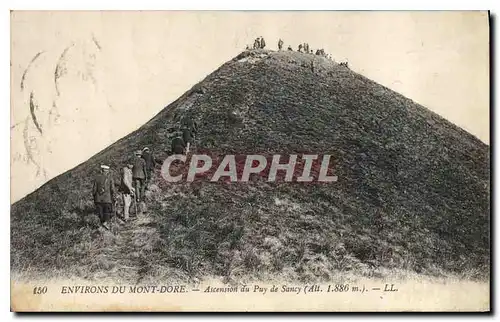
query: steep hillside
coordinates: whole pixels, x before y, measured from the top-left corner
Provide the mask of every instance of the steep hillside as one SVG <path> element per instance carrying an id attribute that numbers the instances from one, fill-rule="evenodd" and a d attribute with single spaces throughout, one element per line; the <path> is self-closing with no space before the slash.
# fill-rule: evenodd
<path id="1" fill-rule="evenodd" d="M 11 207 L 11 269 L 21 274 L 64 275 L 91 278 L 106 276 L 133 281 L 141 281 L 149 278 L 182 279 L 222 276 L 229 278 L 265 278 L 273 276 L 297 280 L 329 280 L 338 273 L 371 276 L 400 270 L 432 275 L 455 275 L 478 278 L 489 277 L 490 210 L 489 205 L 489 147 L 473 136 L 416 103 L 348 69 L 322 57 L 294 52 L 278 52 L 254 50 L 244 52 L 222 66 L 140 128 L 75 168 L 57 177 Z M 117 224 L 115 235 L 97 229 L 97 219 L 92 212 L 91 185 L 99 164 L 105 162 L 117 170 L 132 157 L 135 150 L 149 145 L 162 160 L 168 155 L 173 131 L 180 117 L 188 114 L 199 122 L 200 131 L 194 150 L 219 154 L 292 153 L 309 152 L 332 155 L 338 182 L 326 184 L 270 183 L 261 181 L 228 184 L 201 182 L 169 184 L 163 181 L 157 168 L 153 187 L 148 193 L 148 212 L 144 218 L 130 225 Z"/>

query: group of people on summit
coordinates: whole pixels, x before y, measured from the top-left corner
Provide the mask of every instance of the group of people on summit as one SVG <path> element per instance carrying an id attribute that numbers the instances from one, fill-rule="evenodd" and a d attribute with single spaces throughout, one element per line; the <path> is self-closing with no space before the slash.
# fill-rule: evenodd
<path id="1" fill-rule="evenodd" d="M 263 37 L 259 37 L 254 40 L 253 49 L 264 49 L 266 45 L 266 43 Z M 247 45 L 247 49 L 251 49 L 248 47 Z"/>
<path id="2" fill-rule="evenodd" d="M 308 43 L 302 43 L 298 45 L 297 51 L 303 53 L 309 54 L 313 54 L 327 58 L 331 60 L 332 59 L 331 55 L 325 53 L 324 49 L 318 49 L 314 52 L 310 47 Z M 278 44 L 278 50 L 281 51 L 283 47 L 283 43 L 284 43 L 282 39 L 279 39 Z M 287 49 L 289 51 L 293 51 L 293 49 L 291 45 L 289 45 Z"/>
<path id="3" fill-rule="evenodd" d="M 139 212 L 144 212 L 145 200 L 145 192 L 150 185 L 155 167 L 158 163 L 149 147 L 145 147 L 141 150 L 135 151 L 133 159 L 124 166 L 120 172 L 120 183 L 117 190 L 109 165 L 103 164 L 100 165 L 100 171 L 94 180 L 92 192 L 96 213 L 99 217 L 101 225 L 106 229 L 110 231 L 110 221 L 114 213 L 117 213 L 117 199 L 120 194 L 123 202 L 123 209 L 121 219 L 125 222 L 130 221 L 130 210 L 133 199 L 135 202 L 135 213 L 137 218 Z M 198 131 L 198 126 L 196 122 L 190 118 L 184 118 L 181 122 L 180 128 L 177 134 L 172 140 L 171 151 L 172 154 L 188 154 L 191 146 Z"/>
<path id="4" fill-rule="evenodd" d="M 332 56 L 330 54 L 326 54 L 324 50 L 325 49 L 317 49 L 314 53 L 313 49 L 310 48 L 308 43 L 302 43 L 298 45 L 297 51 L 302 53 L 313 54 L 327 58 L 331 60 L 332 60 Z M 253 49 L 264 49 L 266 45 L 266 43 L 263 37 L 259 37 L 254 40 Z M 278 41 L 278 50 L 281 51 L 283 50 L 284 41 L 280 38 Z M 291 45 L 289 45 L 287 49 L 289 51 L 293 51 L 293 49 Z M 249 45 L 247 45 L 245 50 L 249 50 L 251 49 Z"/>
<path id="5" fill-rule="evenodd" d="M 314 50 L 310 48 L 308 43 L 302 43 L 298 45 L 297 52 L 320 56 L 328 59 L 333 61 L 331 54 L 327 54 L 323 48 L 318 49 Z M 264 38 L 261 36 L 256 38 L 253 45 L 253 49 L 264 49 L 266 45 Z M 284 41 L 280 38 L 278 41 L 278 52 L 283 50 Z M 345 67 L 349 69 L 348 62 L 340 62 L 339 65 Z M 288 45 L 287 51 L 293 51 L 292 45 Z M 250 45 L 246 45 L 246 50 L 251 50 Z"/>

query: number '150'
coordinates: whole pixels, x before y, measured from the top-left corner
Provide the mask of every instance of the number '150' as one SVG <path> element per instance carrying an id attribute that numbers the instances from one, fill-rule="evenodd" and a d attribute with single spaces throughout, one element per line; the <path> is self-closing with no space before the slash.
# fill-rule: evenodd
<path id="1" fill-rule="evenodd" d="M 33 294 L 39 295 L 40 294 L 45 294 L 47 291 L 47 287 L 45 286 L 43 287 L 34 287 L 33 292 Z"/>

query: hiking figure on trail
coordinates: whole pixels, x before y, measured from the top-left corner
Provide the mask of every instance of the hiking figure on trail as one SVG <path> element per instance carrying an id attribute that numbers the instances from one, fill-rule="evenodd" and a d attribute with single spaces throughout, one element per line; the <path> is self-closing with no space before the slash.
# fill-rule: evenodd
<path id="1" fill-rule="evenodd" d="M 145 182 L 146 176 L 146 164 L 145 160 L 141 156 L 141 151 L 139 150 L 135 152 L 135 157 L 133 162 L 132 173 L 133 181 L 135 192 L 135 196 L 136 202 L 144 201 Z"/>
<path id="2" fill-rule="evenodd" d="M 132 200 L 132 198 L 135 194 L 135 190 L 132 185 L 133 185 L 133 177 L 132 173 L 133 165 L 129 164 L 122 168 L 121 181 L 119 190 L 122 194 L 123 202 L 124 203 L 123 216 L 125 222 L 129 222 L 129 216 L 130 212 L 129 212 Z"/>
<path id="3" fill-rule="evenodd" d="M 254 42 L 253 49 L 259 49 L 261 45 L 260 43 L 260 39 L 258 38 L 256 38 Z"/>
<path id="4" fill-rule="evenodd" d="M 345 66 L 343 67 L 350 68 L 348 66 L 348 62 L 347 61 L 345 62 L 340 62 L 339 65 L 341 66 Z"/>
<path id="5" fill-rule="evenodd" d="M 145 147 L 142 151 L 142 156 L 140 156 L 144 159 L 146 166 L 146 167 L 145 189 L 147 189 L 151 181 L 152 175 L 153 174 L 156 163 L 156 162 L 152 153 L 148 147 Z"/>
<path id="6" fill-rule="evenodd" d="M 185 144 L 185 152 L 186 156 L 188 154 L 190 149 L 191 143 L 193 140 L 193 135 L 190 129 L 186 128 L 185 127 L 182 131 L 182 137 L 183 141 Z"/>
<path id="7" fill-rule="evenodd" d="M 308 43 L 304 43 L 304 51 L 305 53 L 309 53 L 309 44 Z"/>
<path id="8" fill-rule="evenodd" d="M 192 134 L 193 138 L 197 135 L 198 129 L 198 125 L 196 121 L 189 117 L 184 117 L 181 122 L 181 127 L 182 129 L 186 128 L 190 130 Z"/>
<path id="9" fill-rule="evenodd" d="M 260 48 L 263 49 L 265 48 L 266 44 L 266 43 L 263 37 L 261 35 L 260 40 Z"/>
<path id="10" fill-rule="evenodd" d="M 180 138 L 179 136 L 173 139 L 171 145 L 172 154 L 184 154 L 185 149 L 185 145 L 184 141 L 181 136 Z"/>
<path id="11" fill-rule="evenodd" d="M 101 224 L 105 229 L 110 230 L 109 222 L 113 211 L 113 205 L 115 198 L 115 189 L 114 182 L 112 176 L 109 171 L 109 166 L 105 165 L 101 165 L 101 171 L 96 177 L 94 181 L 93 188 L 92 192 L 96 211 L 100 219 Z"/>
<path id="12" fill-rule="evenodd" d="M 292 47 L 289 45 L 287 49 L 289 51 L 293 51 Z"/>
<path id="13" fill-rule="evenodd" d="M 280 38 L 278 42 L 278 50 L 281 51 L 283 46 L 283 42 L 284 43 L 282 39 Z"/>
<path id="14" fill-rule="evenodd" d="M 302 48 L 303 46 L 304 45 L 300 44 L 298 46 L 298 52 L 302 52 Z"/>

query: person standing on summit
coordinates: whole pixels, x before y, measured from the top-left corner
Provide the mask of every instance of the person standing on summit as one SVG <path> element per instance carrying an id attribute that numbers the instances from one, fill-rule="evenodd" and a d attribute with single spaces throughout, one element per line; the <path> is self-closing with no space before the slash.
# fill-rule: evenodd
<path id="1" fill-rule="evenodd" d="M 282 39 L 280 38 L 278 42 L 278 50 L 281 51 L 284 43 Z"/>
<path id="2" fill-rule="evenodd" d="M 112 176 L 109 171 L 110 167 L 106 165 L 101 165 L 101 171 L 96 177 L 94 181 L 93 188 L 92 192 L 96 211 L 100 219 L 101 224 L 105 229 L 109 230 L 110 228 L 108 223 L 111 217 L 113 210 L 113 203 L 115 199 L 115 189 L 114 182 Z"/>
<path id="3" fill-rule="evenodd" d="M 263 49 L 265 48 L 266 44 L 264 39 L 261 35 L 260 40 L 260 48 Z"/>
<path id="4" fill-rule="evenodd" d="M 253 49 L 259 49 L 261 45 L 260 43 L 260 39 L 258 38 L 256 38 L 254 42 Z"/>
<path id="5" fill-rule="evenodd" d="M 146 174 L 146 164 L 145 160 L 141 156 L 141 150 L 135 152 L 135 156 L 133 163 L 132 174 L 136 198 L 136 202 L 144 201 L 145 182 Z"/>

